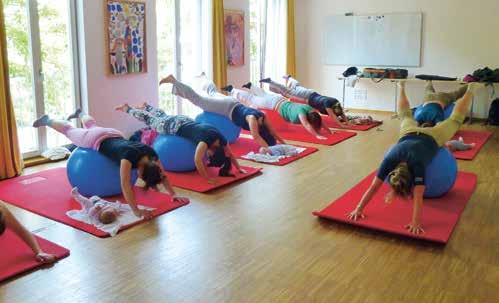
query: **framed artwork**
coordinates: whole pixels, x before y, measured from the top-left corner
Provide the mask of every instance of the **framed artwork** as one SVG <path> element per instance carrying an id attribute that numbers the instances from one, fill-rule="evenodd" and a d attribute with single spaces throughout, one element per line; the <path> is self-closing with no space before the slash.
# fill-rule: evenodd
<path id="1" fill-rule="evenodd" d="M 243 11 L 225 10 L 224 13 L 224 32 L 225 38 L 226 54 L 229 66 L 244 66 L 244 52 L 245 34 L 244 13 Z"/>
<path id="2" fill-rule="evenodd" d="M 107 39 L 106 43 L 108 62 L 108 70 L 111 75 L 122 75 L 138 73 L 142 73 L 147 71 L 146 44 L 146 4 L 140 1 L 118 0 L 106 0 L 106 25 Z"/>

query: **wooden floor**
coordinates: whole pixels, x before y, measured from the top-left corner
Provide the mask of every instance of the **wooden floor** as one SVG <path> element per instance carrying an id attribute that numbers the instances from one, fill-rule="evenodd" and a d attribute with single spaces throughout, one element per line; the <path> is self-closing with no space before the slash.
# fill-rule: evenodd
<path id="1" fill-rule="evenodd" d="M 380 131 L 373 129 L 335 146 L 321 147 L 319 152 L 284 167 L 264 166 L 263 175 L 209 194 L 200 194 L 178 190 L 191 198 L 191 204 L 127 231 L 114 238 L 100 239 L 80 231 L 16 208 L 10 207 L 30 229 L 43 237 L 71 249 L 70 257 L 45 270 L 36 271 L 0 285 L 0 302 L 233 302 L 499 302 L 499 130 L 490 126 L 495 133 L 474 161 L 459 161 L 460 170 L 478 173 L 478 187 L 462 216 L 448 244 L 444 247 L 318 220 L 310 212 L 323 208 L 376 168 L 388 146 L 396 141 L 399 122 L 388 115 L 378 114 L 385 122 Z M 54 164 L 26 169 L 26 173 L 46 169 Z M 483 129 L 478 122 L 470 128 Z"/>

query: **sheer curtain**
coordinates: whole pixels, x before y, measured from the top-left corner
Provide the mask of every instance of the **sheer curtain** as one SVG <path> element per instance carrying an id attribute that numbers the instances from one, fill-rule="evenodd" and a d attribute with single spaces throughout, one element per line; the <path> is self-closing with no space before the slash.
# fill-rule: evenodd
<path id="1" fill-rule="evenodd" d="M 180 72 L 178 73 L 182 81 L 192 86 L 197 86 L 196 77 L 205 72 L 208 77 L 212 78 L 213 72 L 212 55 L 213 57 L 212 44 L 212 19 L 211 14 L 212 10 L 213 0 L 180 0 L 180 25 L 179 29 L 180 63 Z M 181 100 L 179 113 L 193 117 L 202 112 L 200 108 L 192 105 L 188 100 Z"/>
<path id="2" fill-rule="evenodd" d="M 278 81 L 286 74 L 287 64 L 287 10 L 288 0 L 265 0 L 261 2 L 263 6 L 261 10 L 262 17 L 264 18 L 264 28 L 262 29 L 261 48 L 261 73 L 263 77 L 269 77 L 277 81 Z"/>

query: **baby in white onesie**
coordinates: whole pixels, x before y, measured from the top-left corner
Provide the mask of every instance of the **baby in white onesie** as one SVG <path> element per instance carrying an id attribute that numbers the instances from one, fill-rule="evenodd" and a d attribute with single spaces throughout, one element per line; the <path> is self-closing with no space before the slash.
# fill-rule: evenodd
<path id="1" fill-rule="evenodd" d="M 86 213 L 92 224 L 97 225 L 100 223 L 103 224 L 110 224 L 116 221 L 120 213 L 122 203 L 118 202 L 111 202 L 104 200 L 97 196 L 93 196 L 89 198 L 84 197 L 78 192 L 78 188 L 72 188 L 71 194 L 74 199 L 81 204 L 82 211 Z"/>
<path id="2" fill-rule="evenodd" d="M 267 154 L 273 156 L 296 156 L 299 152 L 299 151 L 296 147 L 289 145 L 281 144 L 276 145 L 267 147 L 261 147 L 259 151 L 260 154 Z"/>

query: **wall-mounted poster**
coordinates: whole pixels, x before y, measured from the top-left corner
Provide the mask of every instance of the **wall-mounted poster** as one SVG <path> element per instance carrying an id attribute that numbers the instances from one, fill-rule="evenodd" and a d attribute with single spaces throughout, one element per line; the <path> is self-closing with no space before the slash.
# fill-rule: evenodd
<path id="1" fill-rule="evenodd" d="M 233 66 L 244 66 L 244 45 L 245 35 L 244 16 L 244 12 L 242 11 L 225 10 L 224 15 L 224 30 L 226 50 L 228 65 Z"/>
<path id="2" fill-rule="evenodd" d="M 109 71 L 113 75 L 121 75 L 146 72 L 147 63 L 146 58 L 146 3 L 137 1 L 107 0 L 106 7 L 106 19 L 107 41 L 106 45 L 108 56 Z"/>

